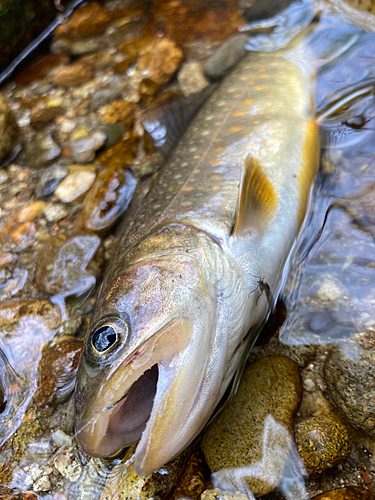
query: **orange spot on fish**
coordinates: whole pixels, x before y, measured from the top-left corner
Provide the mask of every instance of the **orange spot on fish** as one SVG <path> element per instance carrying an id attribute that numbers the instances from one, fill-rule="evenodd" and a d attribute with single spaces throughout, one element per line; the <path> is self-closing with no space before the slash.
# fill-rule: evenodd
<path id="1" fill-rule="evenodd" d="M 237 111 L 233 113 L 232 116 L 235 117 L 239 117 L 243 116 L 247 114 L 245 111 Z"/>
<path id="2" fill-rule="evenodd" d="M 243 104 L 247 105 L 252 104 L 254 103 L 254 99 L 250 98 L 249 99 L 245 99 L 243 102 Z"/>
<path id="3" fill-rule="evenodd" d="M 183 202 L 181 202 L 181 207 L 189 207 L 193 204 L 191 202 L 187 201 Z"/>
<path id="4" fill-rule="evenodd" d="M 253 85 L 253 90 L 255 91 L 259 91 L 264 90 L 264 86 L 259 85 L 255 85 L 254 87 Z"/>
<path id="5" fill-rule="evenodd" d="M 183 188 L 180 190 L 184 192 L 189 192 L 193 191 L 194 188 L 191 186 L 187 186 Z"/>
<path id="6" fill-rule="evenodd" d="M 242 129 L 242 127 L 238 126 L 234 126 L 236 127 L 232 127 L 229 129 L 231 133 L 233 133 L 240 132 Z"/>
<path id="7" fill-rule="evenodd" d="M 214 181 L 220 180 L 221 179 L 221 175 L 219 174 L 215 174 L 211 176 L 210 175 L 210 179 Z"/>
<path id="8" fill-rule="evenodd" d="M 193 174 L 197 174 L 201 173 L 201 170 L 199 169 L 194 169 L 193 172 Z"/>
<path id="9" fill-rule="evenodd" d="M 220 153 L 225 151 L 227 149 L 224 147 L 218 147 L 217 149 L 216 147 L 214 151 L 217 153 Z"/>
<path id="10" fill-rule="evenodd" d="M 222 138 L 216 137 L 218 138 L 216 138 L 212 141 L 216 143 L 222 142 Z"/>

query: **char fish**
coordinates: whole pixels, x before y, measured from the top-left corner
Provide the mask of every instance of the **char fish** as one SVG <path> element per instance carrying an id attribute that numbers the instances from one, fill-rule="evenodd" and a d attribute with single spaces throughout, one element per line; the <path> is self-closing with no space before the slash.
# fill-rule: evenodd
<path id="1" fill-rule="evenodd" d="M 151 473 L 172 459 L 188 445 L 204 427 L 239 369 L 249 348 L 253 343 L 272 306 L 281 291 L 288 268 L 288 260 L 304 219 L 314 178 L 318 168 L 319 146 L 318 129 L 314 117 L 314 73 L 307 60 L 288 49 L 272 53 L 249 53 L 226 79 L 203 107 L 166 163 L 140 208 L 122 237 L 105 277 L 96 305 L 79 370 L 75 396 L 77 439 L 84 451 L 91 455 L 102 457 L 112 456 L 131 443 L 138 441 L 135 456 L 135 469 L 140 474 Z"/>

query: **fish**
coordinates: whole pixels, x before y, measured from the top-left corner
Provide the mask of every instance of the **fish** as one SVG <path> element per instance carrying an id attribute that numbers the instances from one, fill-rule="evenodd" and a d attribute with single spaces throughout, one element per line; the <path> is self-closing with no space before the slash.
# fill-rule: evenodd
<path id="1" fill-rule="evenodd" d="M 95 457 L 113 457 L 130 444 L 138 442 L 134 457 L 135 471 L 141 475 L 150 474 L 174 458 L 194 440 L 204 428 L 228 389 L 237 378 L 246 357 L 283 288 L 292 251 L 303 226 L 319 162 L 319 131 L 314 108 L 315 72 L 307 57 L 287 48 L 278 51 L 249 53 L 225 79 L 196 116 L 168 159 L 134 217 L 121 237 L 104 278 L 96 303 L 78 372 L 75 396 L 77 442 L 84 452 Z M 254 293 L 254 276 L 260 277 L 264 293 Z"/>

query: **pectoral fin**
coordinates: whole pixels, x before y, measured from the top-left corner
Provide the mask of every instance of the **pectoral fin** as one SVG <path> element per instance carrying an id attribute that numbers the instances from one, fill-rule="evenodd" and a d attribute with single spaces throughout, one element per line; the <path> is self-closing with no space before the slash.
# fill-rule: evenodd
<path id="1" fill-rule="evenodd" d="M 262 235 L 272 220 L 276 212 L 278 204 L 278 196 L 272 184 L 266 174 L 265 174 L 257 160 L 250 156 L 248 156 L 245 161 L 240 187 L 235 222 L 232 232 L 233 236 L 241 237 L 256 232 Z"/>

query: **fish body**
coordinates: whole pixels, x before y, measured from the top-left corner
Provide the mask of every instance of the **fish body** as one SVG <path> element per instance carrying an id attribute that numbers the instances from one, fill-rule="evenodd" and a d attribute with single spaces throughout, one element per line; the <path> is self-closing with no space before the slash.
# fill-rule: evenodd
<path id="1" fill-rule="evenodd" d="M 317 126 L 314 121 L 314 76 L 306 61 L 296 60 L 290 51 L 271 53 L 250 53 L 225 80 L 199 113 L 169 158 L 139 210 L 122 237 L 105 277 L 97 302 L 79 370 L 76 391 L 76 422 L 78 442 L 88 454 L 103 457 L 113 455 L 129 444 L 139 440 L 135 455 L 135 468 L 139 474 L 151 473 L 173 458 L 187 446 L 205 426 L 240 366 L 245 354 L 270 311 L 270 296 L 277 299 L 281 289 L 288 259 L 304 218 L 313 180 L 317 171 L 319 150 Z M 257 276 L 270 293 L 252 293 Z"/>

